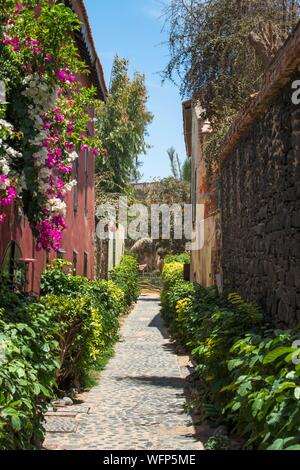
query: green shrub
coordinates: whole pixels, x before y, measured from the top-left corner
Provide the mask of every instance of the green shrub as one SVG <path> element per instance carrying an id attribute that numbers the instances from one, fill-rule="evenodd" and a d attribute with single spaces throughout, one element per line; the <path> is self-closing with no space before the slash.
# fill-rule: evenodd
<path id="1" fill-rule="evenodd" d="M 86 277 L 78 276 L 74 276 L 71 267 L 71 263 L 67 261 L 60 259 L 55 259 L 52 263 L 47 266 L 45 271 L 42 276 L 41 283 L 41 294 L 44 295 L 50 294 L 59 295 L 72 295 L 76 294 L 80 290 L 87 288 L 89 281 Z"/>
<path id="2" fill-rule="evenodd" d="M 229 383 L 222 391 L 226 393 L 231 400 L 224 408 L 224 412 L 229 416 L 236 425 L 237 431 L 247 439 L 246 444 L 247 448 L 257 447 L 261 449 L 293 449 L 300 450 L 300 366 L 293 364 L 292 358 L 296 351 L 292 346 L 294 340 L 299 339 L 299 333 L 292 331 L 273 330 L 265 328 L 258 332 L 249 333 L 234 343 L 230 351 L 227 361 L 227 368 L 230 372 Z"/>
<path id="3" fill-rule="evenodd" d="M 137 300 L 139 293 L 139 285 L 138 266 L 137 262 L 135 258 L 131 256 L 123 256 L 119 265 L 114 268 L 110 273 L 111 280 L 121 289 L 122 289 L 125 295 L 125 303 L 127 307 Z"/>
<path id="4" fill-rule="evenodd" d="M 171 323 L 175 320 L 176 312 L 176 303 L 186 297 L 192 295 L 194 288 L 193 283 L 185 282 L 183 278 L 183 264 L 179 262 L 165 263 L 162 274 L 163 286 L 161 296 L 162 314 L 165 320 Z"/>
<path id="5" fill-rule="evenodd" d="M 40 303 L 36 302 L 29 305 L 20 306 L 17 315 L 18 319 L 16 323 L 0 321 L 0 335 L 4 349 L 4 355 L 1 359 L 0 372 L 0 450 L 13 450 L 34 448 L 43 442 L 44 431 L 43 424 L 43 415 L 52 396 L 55 385 L 55 371 L 59 367 L 58 334 L 58 327 L 53 321 L 53 313 Z"/>
<path id="6" fill-rule="evenodd" d="M 86 277 L 73 276 L 68 263 L 61 260 L 57 260 L 49 266 L 43 276 L 42 285 L 44 296 L 40 299 L 49 308 L 56 311 L 56 320 L 60 326 L 61 334 L 61 368 L 58 374 L 59 385 L 64 388 L 72 384 L 79 386 L 87 372 L 108 349 L 115 343 L 118 338 L 119 323 L 118 318 L 120 314 L 124 312 L 127 307 L 123 290 L 115 285 L 113 281 L 89 281 Z"/>
<path id="7" fill-rule="evenodd" d="M 166 255 L 164 259 L 164 263 L 167 264 L 175 262 L 177 262 L 185 264 L 189 264 L 191 261 L 191 257 L 189 253 L 182 253 L 180 254 L 172 254 Z"/>
<path id="8" fill-rule="evenodd" d="M 299 330 L 291 331 L 277 330 L 265 323 L 261 310 L 255 305 L 244 302 L 238 294 L 230 294 L 226 299 L 219 296 L 215 288 L 206 289 L 200 286 L 191 287 L 188 282 L 185 288 L 180 278 L 179 265 L 166 265 L 163 276 L 164 284 L 162 302 L 164 316 L 172 326 L 173 331 L 180 337 L 191 351 L 196 365 L 196 370 L 205 386 L 199 392 L 204 402 L 203 406 L 209 417 L 224 417 L 232 431 L 237 431 L 245 440 L 245 449 L 300 449 L 300 365 L 294 365 L 292 361 L 293 355 L 299 355 L 300 351 L 292 347 L 294 341 L 299 338 Z"/>
<path id="9" fill-rule="evenodd" d="M 113 276 L 116 281 L 89 281 L 86 277 L 73 276 L 68 262 L 57 260 L 47 267 L 42 279 L 42 296 L 39 301 L 31 297 L 11 292 L 4 283 L 0 283 L 0 342 L 5 345 L 4 353 L 0 354 L 0 449 L 28 449 L 35 448 L 42 443 L 44 434 L 43 423 L 43 416 L 51 399 L 58 387 L 68 387 L 74 383 L 77 387 L 92 367 L 105 361 L 112 352 L 113 345 L 118 338 L 118 316 L 128 309 L 129 303 L 138 296 L 138 277 L 136 261 L 131 257 L 125 257 L 120 266 L 115 269 Z"/>
<path id="10" fill-rule="evenodd" d="M 65 295 L 59 296 L 53 294 L 49 294 L 40 300 L 46 308 L 55 312 L 55 320 L 59 326 L 60 336 L 60 356 L 61 366 L 57 374 L 58 383 L 61 388 L 65 388 L 73 385 L 80 386 L 80 379 L 83 371 L 86 371 L 97 358 L 103 347 L 103 339 L 101 335 L 103 326 L 100 310 L 94 307 L 92 299 L 86 295 L 69 296 Z"/>

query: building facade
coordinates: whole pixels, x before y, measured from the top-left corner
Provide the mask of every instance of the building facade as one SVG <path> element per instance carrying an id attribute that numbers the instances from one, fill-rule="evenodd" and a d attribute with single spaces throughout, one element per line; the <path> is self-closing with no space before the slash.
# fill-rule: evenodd
<path id="1" fill-rule="evenodd" d="M 19 277 L 23 279 L 24 290 L 38 294 L 40 289 L 40 279 L 47 262 L 58 256 L 71 262 L 74 270 L 77 274 L 86 276 L 91 279 L 95 277 L 95 204 L 94 181 L 94 157 L 88 150 L 80 153 L 74 164 L 74 176 L 78 183 L 66 197 L 67 212 L 66 217 L 67 228 L 64 234 L 60 252 L 56 254 L 36 250 L 36 243 L 27 219 L 23 215 L 21 211 L 14 207 L 7 211 L 6 221 L 0 227 L 0 270 L 12 279 Z M 67 2 L 77 15 L 82 23 L 81 31 L 76 33 L 76 43 L 81 57 L 86 63 L 89 69 L 89 78 L 83 76 L 78 78 L 85 86 L 94 85 L 97 90 L 97 99 L 106 100 L 107 91 L 100 61 L 96 52 L 86 10 L 82 0 L 73 0 Z M 91 118 L 89 129 L 90 136 L 94 136 L 94 122 Z"/>
<path id="2" fill-rule="evenodd" d="M 219 181 L 216 172 L 208 173 L 205 157 L 205 143 L 211 132 L 210 124 L 203 117 L 203 110 L 199 104 L 193 100 L 183 102 L 183 112 L 184 132 L 187 156 L 191 159 L 191 196 L 193 219 L 193 240 L 199 239 L 197 244 L 199 248 L 191 251 L 191 264 L 190 279 L 207 287 L 214 285 L 218 285 L 221 290 L 222 286 L 222 278 L 220 258 L 221 242 L 220 217 L 220 212 Z"/>

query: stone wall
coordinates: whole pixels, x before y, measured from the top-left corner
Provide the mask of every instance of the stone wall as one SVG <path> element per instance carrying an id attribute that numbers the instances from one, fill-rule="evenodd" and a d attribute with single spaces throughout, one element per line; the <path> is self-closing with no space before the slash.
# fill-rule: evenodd
<path id="1" fill-rule="evenodd" d="M 290 79 L 282 88 L 277 90 L 246 130 L 244 129 L 240 136 L 235 135 L 233 146 L 227 146 L 229 152 L 223 156 L 221 168 L 222 204 L 222 262 L 224 285 L 240 293 L 246 300 L 258 302 L 275 325 L 288 327 L 300 322 L 300 161 L 300 106 L 292 105 L 292 80 L 299 78 L 300 74 L 293 74 Z"/>

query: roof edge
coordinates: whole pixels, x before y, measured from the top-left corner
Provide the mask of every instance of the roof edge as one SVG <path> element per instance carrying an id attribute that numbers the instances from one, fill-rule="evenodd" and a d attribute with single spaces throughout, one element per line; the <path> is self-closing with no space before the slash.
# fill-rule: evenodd
<path id="1" fill-rule="evenodd" d="M 90 56 L 91 62 L 95 69 L 98 80 L 99 86 L 105 99 L 108 95 L 108 91 L 101 62 L 97 53 L 94 41 L 89 19 L 87 11 L 83 0 L 68 0 L 73 10 L 77 15 L 82 22 L 81 33 L 86 42 L 86 45 Z"/>

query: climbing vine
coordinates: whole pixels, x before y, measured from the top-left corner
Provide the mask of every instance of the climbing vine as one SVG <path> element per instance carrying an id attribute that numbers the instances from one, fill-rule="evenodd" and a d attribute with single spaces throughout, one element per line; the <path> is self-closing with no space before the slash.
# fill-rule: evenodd
<path id="1" fill-rule="evenodd" d="M 0 80 L 6 95 L 0 104 L 0 224 L 5 222 L 6 215 L 1 208 L 16 203 L 21 207 L 28 218 L 37 242 L 37 249 L 55 250 L 59 249 L 63 231 L 66 227 L 65 219 L 66 209 L 65 196 L 76 183 L 72 178 L 73 162 L 81 151 L 88 150 L 96 156 L 101 152 L 101 141 L 89 136 L 88 126 L 93 116 L 93 106 L 96 92 L 94 87 L 87 88 L 76 79 L 89 72 L 85 64 L 80 58 L 74 40 L 74 32 L 80 29 L 80 22 L 70 8 L 56 1 L 50 3 L 46 0 L 24 0 L 21 4 L 10 0 L 0 0 L 0 14 L 1 18 L 0 33 L 1 37 L 0 50 Z"/>

